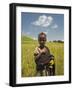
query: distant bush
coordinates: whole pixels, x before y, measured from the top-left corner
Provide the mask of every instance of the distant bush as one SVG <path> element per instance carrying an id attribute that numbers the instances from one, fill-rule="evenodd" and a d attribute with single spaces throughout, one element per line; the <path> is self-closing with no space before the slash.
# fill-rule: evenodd
<path id="1" fill-rule="evenodd" d="M 52 42 L 63 43 L 65 42 L 60 40 L 55 40 Z"/>

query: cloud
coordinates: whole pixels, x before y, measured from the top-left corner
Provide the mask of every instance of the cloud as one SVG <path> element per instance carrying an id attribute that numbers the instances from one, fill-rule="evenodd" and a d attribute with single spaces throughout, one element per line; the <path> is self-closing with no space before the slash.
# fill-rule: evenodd
<path id="1" fill-rule="evenodd" d="M 50 27 L 53 29 L 55 29 L 59 27 L 57 26 L 59 25 L 55 24 L 54 25 Z"/>
<path id="2" fill-rule="evenodd" d="M 31 23 L 36 26 L 47 27 L 51 25 L 53 21 L 53 17 L 51 16 L 41 15 L 43 16 L 39 16 L 37 20 L 33 22 Z"/>

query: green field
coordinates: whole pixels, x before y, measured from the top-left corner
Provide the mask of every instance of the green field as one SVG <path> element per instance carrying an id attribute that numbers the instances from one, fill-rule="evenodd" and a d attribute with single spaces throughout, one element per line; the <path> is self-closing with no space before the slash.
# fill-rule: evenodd
<path id="1" fill-rule="evenodd" d="M 24 77 L 31 77 L 35 76 L 36 70 L 36 65 L 34 59 L 34 51 L 36 46 L 37 48 L 38 44 L 37 40 L 34 40 L 28 37 L 22 36 L 21 39 L 21 60 L 22 58 L 21 63 L 21 73 L 22 71 L 21 76 Z M 47 42 L 46 45 L 50 50 L 51 54 L 53 54 L 55 57 L 55 65 L 56 63 L 55 67 L 55 71 L 56 75 L 64 75 L 64 43 L 60 43 L 54 42 L 56 43 L 52 42 Z"/>

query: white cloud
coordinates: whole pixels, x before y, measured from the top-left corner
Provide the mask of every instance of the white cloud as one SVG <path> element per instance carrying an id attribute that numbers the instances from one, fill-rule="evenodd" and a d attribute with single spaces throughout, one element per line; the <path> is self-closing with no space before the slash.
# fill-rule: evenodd
<path id="1" fill-rule="evenodd" d="M 51 25 L 53 20 L 53 17 L 51 16 L 41 15 L 43 16 L 39 16 L 37 20 L 33 22 L 31 23 L 36 26 L 47 27 Z"/>
<path id="2" fill-rule="evenodd" d="M 39 16 L 37 20 L 31 23 L 34 24 L 32 25 L 43 27 L 50 27 L 52 29 L 57 29 L 58 27 L 58 26 L 55 22 L 54 24 L 54 20 L 52 16 L 40 15 L 42 16 Z"/>
<path id="3" fill-rule="evenodd" d="M 59 25 L 55 24 L 50 28 L 55 29 L 59 27 L 57 26 Z"/>

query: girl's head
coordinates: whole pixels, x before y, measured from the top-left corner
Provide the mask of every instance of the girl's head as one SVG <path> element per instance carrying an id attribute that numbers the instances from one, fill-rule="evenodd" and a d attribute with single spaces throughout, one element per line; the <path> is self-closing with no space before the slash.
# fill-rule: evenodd
<path id="1" fill-rule="evenodd" d="M 40 46 L 44 46 L 46 42 L 47 38 L 46 40 L 46 34 L 42 32 L 38 35 L 38 41 L 40 45 Z"/>

